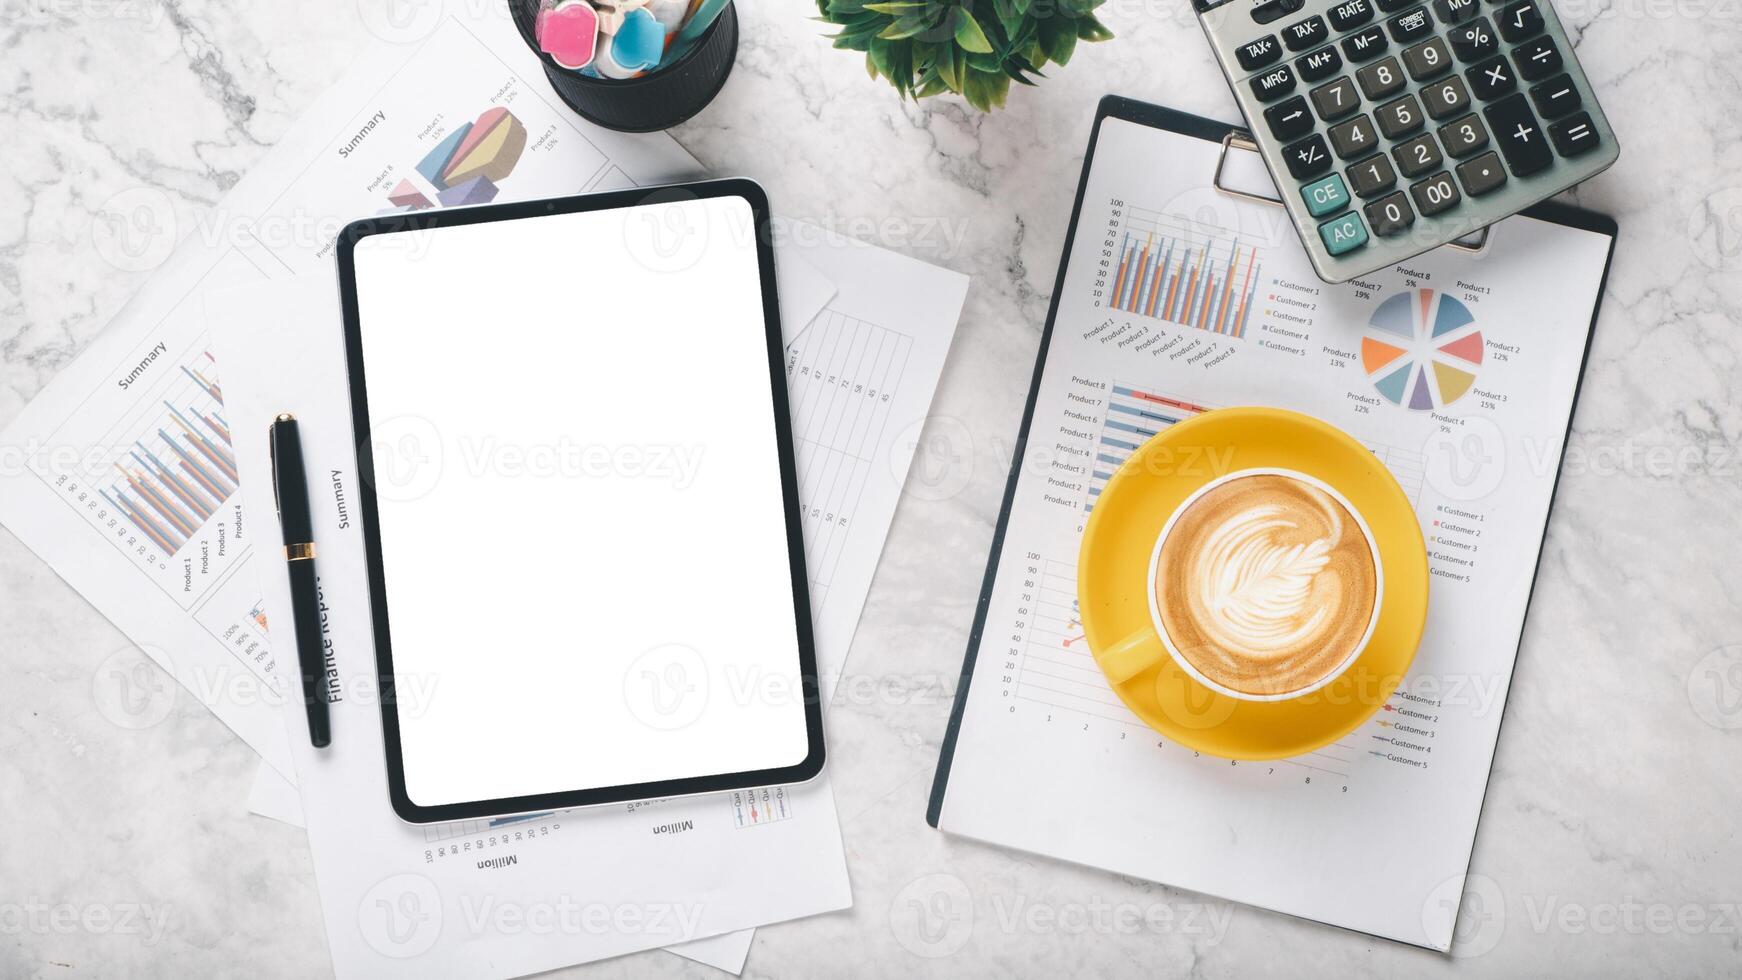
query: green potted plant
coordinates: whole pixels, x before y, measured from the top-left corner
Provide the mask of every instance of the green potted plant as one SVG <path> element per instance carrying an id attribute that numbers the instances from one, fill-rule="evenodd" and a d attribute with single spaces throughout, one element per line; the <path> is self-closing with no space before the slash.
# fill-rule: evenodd
<path id="1" fill-rule="evenodd" d="M 822 20 L 840 27 L 832 42 L 836 48 L 865 52 L 869 75 L 887 79 L 903 97 L 920 98 L 953 91 L 983 111 L 1004 104 L 1012 80 L 1029 86 L 1047 63 L 1066 65 L 1079 41 L 1104 41 L 1113 35 L 1092 13 L 1103 0 L 817 0 Z"/>

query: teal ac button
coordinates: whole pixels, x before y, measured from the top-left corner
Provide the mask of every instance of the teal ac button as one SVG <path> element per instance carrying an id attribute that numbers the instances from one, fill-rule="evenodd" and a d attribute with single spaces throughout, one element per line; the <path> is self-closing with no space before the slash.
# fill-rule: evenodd
<path id="1" fill-rule="evenodd" d="M 1349 198 L 1344 182 L 1338 174 L 1334 173 L 1318 181 L 1304 185 L 1300 188 L 1300 192 L 1307 206 L 1309 213 L 1314 217 L 1321 217 L 1346 209 L 1349 205 Z"/>
<path id="2" fill-rule="evenodd" d="M 1363 246 L 1367 241 L 1367 232 L 1359 217 L 1355 213 L 1350 212 L 1322 224 L 1318 228 L 1320 236 L 1330 254 L 1334 256 L 1341 255 Z"/>

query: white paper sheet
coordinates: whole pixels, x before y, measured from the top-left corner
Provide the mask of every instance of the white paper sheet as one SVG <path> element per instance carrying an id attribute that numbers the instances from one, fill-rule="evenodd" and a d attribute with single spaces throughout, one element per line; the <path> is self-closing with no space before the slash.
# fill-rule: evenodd
<path id="1" fill-rule="evenodd" d="M 247 806 L 254 814 L 283 822 L 299 828 L 306 826 L 302 813 L 300 796 L 294 784 L 263 762 L 257 769 L 251 786 Z M 667 951 L 736 975 L 742 975 L 755 933 L 754 928 L 665 947 Z"/>
<path id="2" fill-rule="evenodd" d="M 788 338 L 787 365 L 806 540 L 806 556 L 823 694 L 830 697 L 847 664 L 851 641 L 864 605 L 965 300 L 968 278 L 807 224 L 776 221 L 776 250 L 789 249 L 816 267 L 839 291 L 809 326 Z"/>
<path id="3" fill-rule="evenodd" d="M 828 236 L 818 227 L 781 222 L 777 243 L 784 331 L 788 339 L 789 390 L 799 442 L 807 550 L 831 560 L 810 559 L 819 666 L 829 690 L 842 670 L 913 453 L 913 444 L 899 441 L 926 417 L 965 296 L 967 278 L 860 243 Z M 258 773 L 249 805 L 255 812 L 302 825 L 295 787 L 274 773 Z M 747 929 L 733 937 L 716 937 L 671 950 L 731 972 L 741 973 L 754 932 Z M 830 294 L 827 310 L 807 322 L 802 304 Z M 821 325 L 815 354 L 789 343 L 796 336 L 810 343 L 810 330 Z M 903 324 L 900 331 L 882 329 L 879 321 Z"/>
<path id="4" fill-rule="evenodd" d="M 750 792 L 418 828 L 400 823 L 388 805 L 361 539 L 351 508 L 355 507 L 354 454 L 337 298 L 331 277 L 312 277 L 208 296 L 218 346 L 231 377 L 230 410 L 237 419 L 268 419 L 285 410 L 298 416 L 310 473 L 332 489 L 315 504 L 320 582 L 341 697 L 333 706 L 333 746 L 317 753 L 301 739 L 290 740 L 337 975 L 342 976 L 516 976 L 845 907 L 850 899 L 833 798 L 826 776 L 803 786 L 774 789 L 773 810 L 749 802 Z M 265 426 L 241 423 L 235 431 L 243 495 L 257 511 L 271 512 L 270 469 Z M 262 575 L 267 614 L 289 608 L 282 576 Z M 401 710 L 415 710 L 415 679 L 401 679 Z M 299 704 L 282 708 L 294 731 L 303 733 Z M 259 530 L 263 541 L 278 537 L 275 526 Z"/>
<path id="5" fill-rule="evenodd" d="M 1498 225 L 1485 256 L 1441 249 L 1345 286 L 1316 280 L 1281 211 L 1218 194 L 1208 187 L 1219 145 L 1108 118 L 1102 125 L 1017 486 L 941 805 L 941 829 L 1442 950 L 1450 943 L 1609 238 L 1521 216 Z M 1085 648 L 1075 605 L 1079 538 L 1096 493 L 1134 444 L 1202 407 L 1272 404 L 1320 416 L 1365 441 L 1397 478 L 1414 504 L 1429 546 L 1431 588 L 1427 631 L 1405 684 L 1370 722 L 1326 749 L 1287 761 L 1229 764 L 1160 739 L 1121 705 Z"/>
<path id="6" fill-rule="evenodd" d="M 803 332 L 837 292 L 834 283 L 824 276 L 791 245 L 784 245 L 777 250 L 777 277 L 784 335 L 789 338 Z M 299 792 L 292 780 L 263 762 L 255 774 L 247 806 L 254 813 L 301 828 L 306 826 Z M 668 951 L 736 975 L 742 974 L 754 936 L 754 928 L 670 946 Z M 834 639 L 826 638 L 824 644 L 832 644 Z"/>
<path id="7" fill-rule="evenodd" d="M 479 6 L 467 20 L 449 19 L 420 45 L 385 45 L 363 57 L 220 204 L 197 220 L 173 255 L 91 346 L 0 434 L 0 454 L 19 454 L 29 465 L 0 473 L 0 520 L 279 771 L 290 771 L 288 747 L 273 705 L 279 700 L 250 565 L 257 527 L 239 503 L 222 420 L 224 367 L 213 360 L 199 297 L 210 287 L 331 269 L 333 236 L 349 220 L 393 209 L 413 197 L 437 204 L 442 191 L 421 171 L 445 141 L 476 121 L 524 132 L 524 148 L 514 160 L 473 161 L 472 169 L 496 173 L 497 202 L 668 182 L 701 175 L 698 163 L 664 133 L 630 137 L 582 122 L 558 102 L 500 4 Z M 805 307 L 818 305 L 815 277 L 791 276 Z M 488 186 L 460 183 L 461 199 L 476 202 L 490 194 Z"/>

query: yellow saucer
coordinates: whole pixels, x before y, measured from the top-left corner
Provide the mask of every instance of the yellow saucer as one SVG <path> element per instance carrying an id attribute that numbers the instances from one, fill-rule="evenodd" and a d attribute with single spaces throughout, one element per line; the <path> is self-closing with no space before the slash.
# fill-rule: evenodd
<path id="1" fill-rule="evenodd" d="M 1244 407 L 1215 410 L 1175 424 L 1140 446 L 1106 484 L 1090 515 L 1079 555 L 1078 599 L 1087 642 L 1116 694 L 1147 724 L 1179 744 L 1211 755 L 1242 760 L 1280 759 L 1314 751 L 1352 732 L 1387 701 L 1411 664 L 1424 629 L 1428 597 L 1428 570 L 1424 539 L 1413 508 L 1393 476 L 1369 450 L 1343 431 L 1306 415 L 1274 408 Z M 1191 676 L 1169 655 L 1152 621 L 1146 583 L 1156 541 L 1170 515 L 1198 488 L 1227 473 L 1256 468 L 1281 468 L 1309 475 L 1336 489 L 1366 522 L 1377 545 L 1383 577 L 1383 596 L 1377 623 L 1365 649 L 1340 677 L 1316 691 L 1284 701 L 1248 701 L 1218 693 Z"/>

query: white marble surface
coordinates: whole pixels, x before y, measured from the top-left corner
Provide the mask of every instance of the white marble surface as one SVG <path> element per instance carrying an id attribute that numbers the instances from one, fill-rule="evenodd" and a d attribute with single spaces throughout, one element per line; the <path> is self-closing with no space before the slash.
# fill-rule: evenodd
<path id="1" fill-rule="evenodd" d="M 988 117 L 949 99 L 906 106 L 820 37 L 806 0 L 764 0 L 745 9 L 746 37 L 733 78 L 713 107 L 674 134 L 712 169 L 762 180 L 778 208 L 970 273 L 974 284 L 936 407 L 952 494 L 910 492 L 900 513 L 849 664 L 867 683 L 829 716 L 832 758 L 857 901 L 853 911 L 761 930 L 749 961 L 751 975 L 1047 975 L 1063 964 L 1106 974 L 1241 976 L 1277 969 L 1300 975 L 1734 974 L 1742 965 L 1742 766 L 1742 664 L 1713 651 L 1741 640 L 1741 399 L 1732 382 L 1742 344 L 1733 322 L 1742 297 L 1742 10 L 1726 0 L 1607 0 L 1558 4 L 1625 146 L 1620 163 L 1574 196 L 1620 218 L 1621 237 L 1474 857 L 1486 902 L 1456 960 L 1140 882 L 948 838 L 925 827 L 922 814 L 981 576 L 1094 104 L 1109 90 L 1225 118 L 1235 111 L 1183 0 L 1113 0 L 1105 16 L 1119 35 Z M 157 726 L 129 732 L 107 722 L 92 704 L 96 666 L 127 641 L 11 536 L 0 536 L 0 976 L 323 975 L 330 971 L 303 834 L 242 810 L 255 756 L 187 697 Z M 73 358 L 148 275 L 153 256 L 126 255 L 94 216 L 116 195 L 164 194 L 184 217 L 216 201 L 388 19 L 379 0 L 217 3 L 210 0 L 3 0 L 0 39 L 0 425 Z M 702 975 L 709 969 L 652 952 L 573 974 Z M 1104 905 L 1198 916 L 1193 927 L 1105 929 Z M 128 912 L 159 931 L 71 926 L 41 908 Z M 931 937 L 916 930 L 915 900 L 942 914 Z"/>

